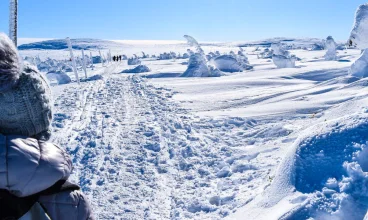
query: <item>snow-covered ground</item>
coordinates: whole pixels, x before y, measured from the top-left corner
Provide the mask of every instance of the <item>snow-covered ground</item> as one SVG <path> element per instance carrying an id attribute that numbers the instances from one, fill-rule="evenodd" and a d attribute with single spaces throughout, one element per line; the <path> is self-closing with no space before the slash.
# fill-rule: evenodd
<path id="1" fill-rule="evenodd" d="M 103 68 L 99 63 L 94 70 L 88 70 L 90 76 L 100 74 L 104 79 L 82 82 L 80 86 L 75 83 L 53 87 L 55 102 L 52 140 L 68 150 L 72 155 L 75 168 L 72 178 L 81 185 L 83 190 L 89 197 L 98 219 L 224 219 L 277 219 L 283 217 L 293 219 L 328 219 L 333 217 L 337 219 L 363 219 L 367 208 L 367 158 L 367 132 L 368 80 L 348 76 L 349 66 L 361 55 L 359 50 L 338 51 L 337 61 L 324 61 L 325 51 L 289 50 L 302 60 L 296 62 L 296 68 L 278 69 L 270 59 L 258 59 L 254 47 L 246 47 L 246 52 L 253 70 L 211 78 L 191 78 L 177 77 L 187 69 L 188 59 L 165 60 L 143 59 L 142 64 L 150 68 L 151 72 L 138 74 L 125 74 L 121 71 L 133 68 L 124 62 L 109 64 Z M 184 53 L 189 47 L 182 42 L 138 42 L 126 42 L 122 48 L 110 48 L 113 53 L 121 52 L 130 56 L 141 51 L 150 54 L 158 54 L 171 51 Z M 67 51 L 52 50 L 22 50 L 21 55 L 66 59 Z M 218 51 L 228 53 L 232 50 L 237 52 L 237 43 L 227 44 L 206 44 L 202 47 L 206 53 Z M 351 190 L 345 190 L 350 183 Z M 270 204 L 264 203 L 266 197 Z M 363 171 L 359 172 L 358 164 Z"/>

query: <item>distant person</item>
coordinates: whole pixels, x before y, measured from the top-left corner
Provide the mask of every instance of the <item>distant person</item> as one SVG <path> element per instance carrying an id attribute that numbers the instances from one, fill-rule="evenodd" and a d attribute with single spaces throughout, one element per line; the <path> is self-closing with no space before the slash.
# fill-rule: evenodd
<path id="1" fill-rule="evenodd" d="M 52 111 L 51 90 L 44 76 L 34 67 L 23 63 L 13 42 L 4 34 L 0 32 L 0 104 L 6 111 L 0 112 L 0 148 L 1 162 L 0 189 L 0 219 L 23 219 L 82 220 L 93 219 L 92 211 L 86 198 L 77 185 L 67 182 L 72 170 L 72 162 L 70 157 L 64 149 L 47 141 L 50 137 L 50 125 L 52 121 Z"/>
<path id="2" fill-rule="evenodd" d="M 115 63 L 116 59 L 116 56 L 113 56 L 113 60 Z"/>
<path id="3" fill-rule="evenodd" d="M 122 57 L 123 56 L 119 55 L 119 60 L 122 61 Z"/>

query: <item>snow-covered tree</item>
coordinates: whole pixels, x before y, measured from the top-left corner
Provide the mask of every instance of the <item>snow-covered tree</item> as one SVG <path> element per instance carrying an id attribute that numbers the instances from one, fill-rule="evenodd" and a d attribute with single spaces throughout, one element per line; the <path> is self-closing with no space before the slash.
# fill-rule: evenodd
<path id="1" fill-rule="evenodd" d="M 336 49 L 337 45 L 332 37 L 333 36 L 328 36 L 325 42 L 325 47 L 327 50 L 327 51 L 324 57 L 325 57 L 326 60 L 335 60 L 337 59 L 336 54 Z"/>
<path id="2" fill-rule="evenodd" d="M 217 68 L 211 64 L 209 62 L 203 50 L 200 46 L 198 42 L 192 37 L 188 35 L 183 35 L 185 36 L 183 37 L 187 39 L 189 45 L 195 47 L 197 52 L 193 53 L 192 51 L 188 50 L 188 52 L 190 55 L 188 66 L 187 70 L 180 76 L 184 77 L 215 77 L 223 75 L 223 73 Z"/>
<path id="3" fill-rule="evenodd" d="M 368 21 L 368 3 L 360 5 L 357 10 L 355 17 L 355 20 L 353 28 L 351 32 L 350 37 L 348 42 L 350 46 L 354 46 L 358 48 L 363 50 L 361 55 L 352 65 L 349 71 L 350 74 L 354 76 L 359 78 L 368 77 Z"/>

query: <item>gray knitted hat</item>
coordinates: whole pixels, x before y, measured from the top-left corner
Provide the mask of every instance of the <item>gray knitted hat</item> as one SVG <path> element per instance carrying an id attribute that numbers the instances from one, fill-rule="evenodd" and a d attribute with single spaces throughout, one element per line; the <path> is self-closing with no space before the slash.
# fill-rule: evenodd
<path id="1" fill-rule="evenodd" d="M 38 72 L 37 68 L 27 65 L 22 67 L 20 58 L 16 48 L 11 40 L 4 34 L 0 33 L 0 133 L 8 135 L 21 135 L 38 138 L 48 139 L 50 135 L 49 126 L 52 119 L 51 107 L 51 91 L 49 85 L 42 75 Z"/>

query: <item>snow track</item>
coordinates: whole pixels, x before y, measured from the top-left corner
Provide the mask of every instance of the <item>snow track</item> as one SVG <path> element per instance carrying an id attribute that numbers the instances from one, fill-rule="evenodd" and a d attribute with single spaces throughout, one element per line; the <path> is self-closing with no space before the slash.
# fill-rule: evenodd
<path id="1" fill-rule="evenodd" d="M 106 70 L 104 79 L 82 83 L 81 88 L 75 86 L 67 87 L 55 101 L 54 134 L 52 141 L 67 149 L 72 156 L 75 170 L 71 179 L 80 184 L 83 190 L 89 197 L 97 217 L 101 219 L 219 219 L 246 202 L 246 198 L 253 195 L 267 183 L 270 164 L 253 166 L 249 161 L 273 157 L 272 152 L 277 148 L 267 147 L 259 152 L 238 147 L 256 143 L 255 139 L 243 138 L 249 136 L 263 139 L 264 133 L 269 134 L 277 133 L 277 137 L 290 134 L 281 126 L 259 124 L 255 121 L 238 118 L 216 120 L 194 116 L 190 114 L 169 99 L 174 95 L 169 89 L 152 87 L 140 76 L 112 74 L 119 66 Z M 272 135 L 267 135 L 269 140 L 272 141 Z"/>

